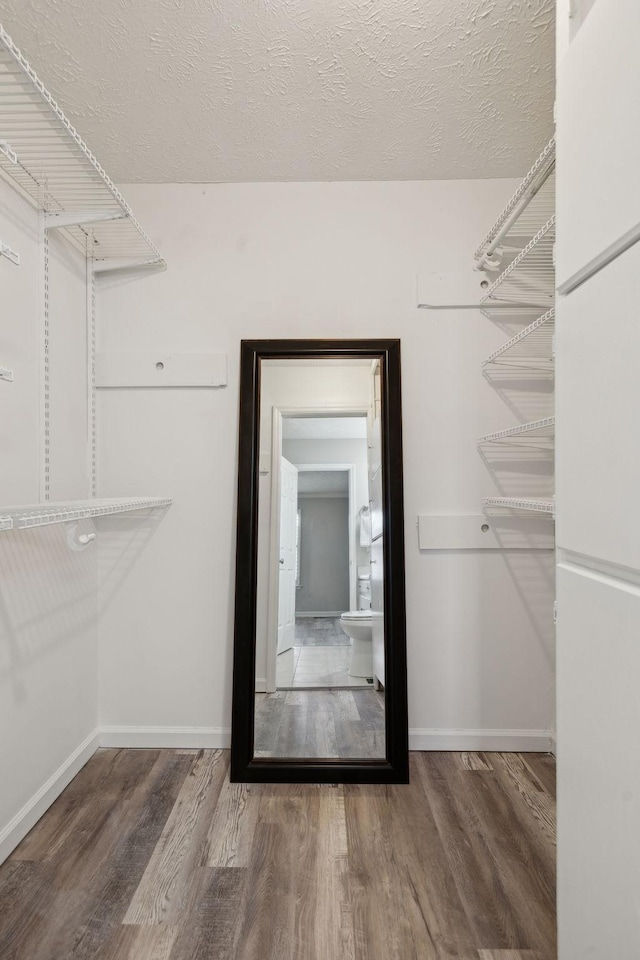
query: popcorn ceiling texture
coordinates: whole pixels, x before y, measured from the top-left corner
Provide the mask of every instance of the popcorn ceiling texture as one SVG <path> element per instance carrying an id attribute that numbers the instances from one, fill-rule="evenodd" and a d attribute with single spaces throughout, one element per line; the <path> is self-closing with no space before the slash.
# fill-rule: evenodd
<path id="1" fill-rule="evenodd" d="M 0 20 L 114 180 L 157 182 L 271 181 L 436 179 L 521 176 L 552 133 L 554 34 L 554 0 L 0 0 Z"/>

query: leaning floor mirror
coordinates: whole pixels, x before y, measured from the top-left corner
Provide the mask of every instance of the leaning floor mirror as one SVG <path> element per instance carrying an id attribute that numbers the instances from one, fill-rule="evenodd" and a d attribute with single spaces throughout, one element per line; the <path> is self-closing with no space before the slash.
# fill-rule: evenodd
<path id="1" fill-rule="evenodd" d="M 236 580 L 231 779 L 240 782 L 399 783 L 408 781 L 408 726 L 407 719 L 400 345 L 398 340 L 267 340 L 241 342 L 241 363 Z"/>

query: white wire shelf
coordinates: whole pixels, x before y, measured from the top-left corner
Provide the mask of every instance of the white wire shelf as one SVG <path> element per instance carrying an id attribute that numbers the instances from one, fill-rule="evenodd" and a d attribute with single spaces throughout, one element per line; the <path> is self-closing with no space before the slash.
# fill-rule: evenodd
<path id="1" fill-rule="evenodd" d="M 555 289 L 554 244 L 555 240 L 555 215 L 553 215 L 490 286 L 480 304 L 502 303 L 522 305 L 536 305 L 542 307 L 549 307 L 554 303 Z"/>
<path id="2" fill-rule="evenodd" d="M 482 499 L 483 506 L 488 507 L 527 511 L 548 514 L 553 516 L 555 512 L 555 503 L 553 499 L 497 497 L 487 497 Z"/>
<path id="3" fill-rule="evenodd" d="M 476 269 L 498 270 L 504 258 L 520 251 L 551 217 L 555 211 L 555 138 L 552 138 L 546 146 L 474 254 Z"/>
<path id="4" fill-rule="evenodd" d="M 494 365 L 507 367 L 543 369 L 553 370 L 553 342 L 555 323 L 555 309 L 552 308 L 505 343 L 481 363 L 483 368 Z"/>
<path id="5" fill-rule="evenodd" d="M 555 431 L 555 417 L 550 417 L 518 425 L 514 427 L 503 430 L 486 435 L 478 439 L 478 444 L 492 443 L 505 441 L 510 442 L 522 440 L 529 441 L 532 437 L 536 440 L 553 440 Z"/>
<path id="6" fill-rule="evenodd" d="M 169 498 L 119 498 L 117 499 L 96 499 L 77 501 L 42 503 L 37 505 L 0 508 L 0 529 L 24 529 L 52 524 L 136 511 L 169 507 L 173 500 Z"/>
<path id="7" fill-rule="evenodd" d="M 117 267 L 126 266 L 166 268 L 166 264 L 118 190 L 9 36 L 0 26 L 0 174 L 36 206 L 47 213 L 46 226 L 61 228 L 83 254 L 95 260 L 118 260 Z"/>

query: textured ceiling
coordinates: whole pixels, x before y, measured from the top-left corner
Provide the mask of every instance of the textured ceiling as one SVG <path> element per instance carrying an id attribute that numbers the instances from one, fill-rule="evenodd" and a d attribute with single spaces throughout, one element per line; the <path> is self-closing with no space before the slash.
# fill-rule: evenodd
<path id="1" fill-rule="evenodd" d="M 554 0 L 114 0 L 0 0 L 0 20 L 113 178 L 119 182 L 433 179 L 523 175 L 552 132 L 554 32 Z"/>

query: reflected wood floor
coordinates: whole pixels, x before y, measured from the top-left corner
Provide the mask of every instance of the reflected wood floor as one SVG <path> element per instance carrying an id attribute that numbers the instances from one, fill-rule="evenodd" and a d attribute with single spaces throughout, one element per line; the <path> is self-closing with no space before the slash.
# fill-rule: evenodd
<path id="1" fill-rule="evenodd" d="M 254 756 L 259 757 L 274 757 L 289 758 L 312 757 L 322 759 L 345 758 L 385 758 L 385 735 L 384 693 L 368 687 L 360 690 L 333 689 L 280 691 L 270 694 L 256 694 L 255 731 Z"/>
<path id="2" fill-rule="evenodd" d="M 245 785 L 228 783 L 228 751 L 123 750 L 100 749 L 0 869 L 0 957 L 4 960 L 357 960 L 551 960 L 555 959 L 553 759 L 543 754 L 412 753 L 410 786 Z"/>

